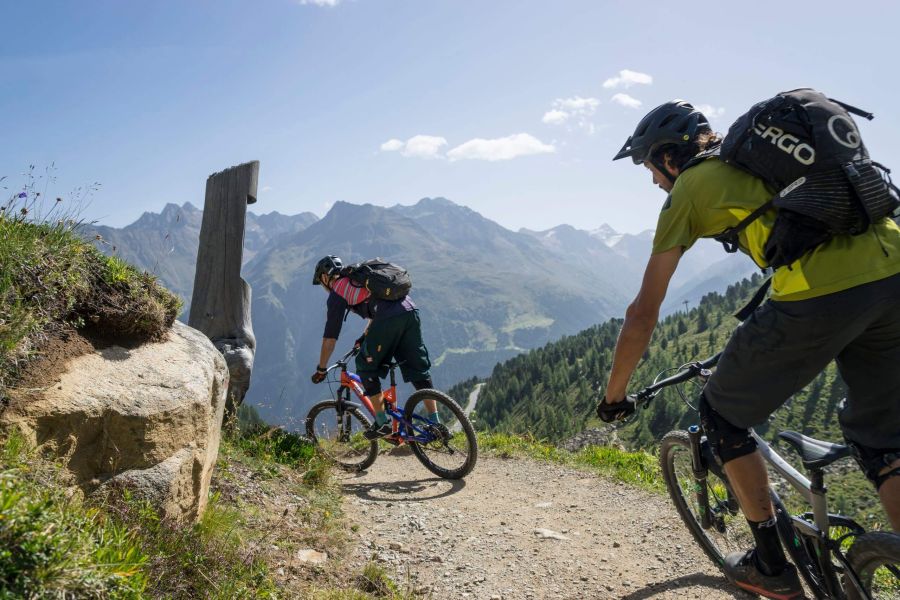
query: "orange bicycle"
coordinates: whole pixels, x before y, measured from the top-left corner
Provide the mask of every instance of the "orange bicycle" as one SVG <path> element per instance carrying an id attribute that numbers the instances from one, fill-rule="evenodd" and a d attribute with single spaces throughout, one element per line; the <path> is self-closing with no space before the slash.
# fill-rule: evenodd
<path id="1" fill-rule="evenodd" d="M 474 429 L 461 407 L 451 398 L 438 390 L 430 389 L 418 390 L 410 396 L 404 407 L 398 409 L 395 373 L 398 363 L 392 361 L 389 365 L 390 388 L 383 393 L 384 409 L 392 423 L 393 433 L 383 439 L 394 446 L 406 444 L 426 468 L 442 478 L 451 479 L 462 479 L 474 468 L 477 458 L 477 443 Z M 327 369 L 329 386 L 338 384 L 333 400 L 322 401 L 311 408 L 306 418 L 306 435 L 319 446 L 322 452 L 347 471 L 363 471 L 377 459 L 379 440 L 368 440 L 362 434 L 372 423 L 363 408 L 371 415 L 375 414 L 372 403 L 364 391 L 360 377 L 347 369 L 348 360 L 360 350 L 356 347 Z M 429 419 L 431 401 L 437 406 L 439 421 Z M 360 402 L 352 401 L 351 392 Z M 332 375 L 338 370 L 339 380 Z"/>

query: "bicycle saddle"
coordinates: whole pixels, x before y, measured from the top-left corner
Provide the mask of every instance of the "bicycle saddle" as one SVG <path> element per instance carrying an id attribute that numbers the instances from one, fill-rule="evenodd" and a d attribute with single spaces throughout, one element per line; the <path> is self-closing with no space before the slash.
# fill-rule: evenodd
<path id="1" fill-rule="evenodd" d="M 808 469 L 820 469 L 842 458 L 850 456 L 850 450 L 848 446 L 840 444 L 817 440 L 794 431 L 783 431 L 777 435 L 786 442 L 800 455 L 803 465 Z"/>

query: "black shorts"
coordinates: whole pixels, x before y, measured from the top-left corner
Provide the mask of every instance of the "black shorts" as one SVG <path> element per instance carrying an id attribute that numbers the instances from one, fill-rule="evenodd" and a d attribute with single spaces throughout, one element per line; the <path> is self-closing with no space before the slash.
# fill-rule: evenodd
<path id="1" fill-rule="evenodd" d="M 392 358 L 397 361 L 404 381 L 411 382 L 424 380 L 430 377 L 429 369 L 431 365 L 427 349 L 423 341 L 418 310 L 412 310 L 396 316 L 373 320 L 369 327 L 368 332 L 356 360 L 357 374 L 365 380 L 367 376 L 385 378 L 388 372 L 388 364 Z"/>
<path id="2" fill-rule="evenodd" d="M 875 449 L 900 448 L 900 274 L 822 297 L 798 301 L 768 301 L 755 311 L 733 334 L 704 390 L 708 403 L 726 420 L 741 428 L 753 427 L 763 422 L 792 395 L 808 384 L 834 359 L 848 389 L 847 401 L 839 414 L 840 425 L 847 440 Z"/>

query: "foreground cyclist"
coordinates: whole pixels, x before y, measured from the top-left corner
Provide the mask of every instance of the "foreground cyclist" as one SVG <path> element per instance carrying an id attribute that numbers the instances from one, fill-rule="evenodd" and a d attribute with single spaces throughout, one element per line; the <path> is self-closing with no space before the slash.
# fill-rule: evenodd
<path id="1" fill-rule="evenodd" d="M 729 555 L 723 568 L 730 579 L 741 588 L 775 599 L 791 599 L 803 596 L 796 569 L 787 561 L 777 535 L 766 469 L 748 429 L 759 424 L 835 359 L 848 389 L 847 403 L 838 416 L 841 427 L 868 478 L 874 482 L 895 532 L 900 526 L 900 314 L 900 229 L 889 219 L 883 219 L 859 236 L 837 235 L 791 265 L 775 269 L 771 299 L 755 310 L 734 332 L 700 397 L 701 421 L 713 449 L 722 461 L 755 538 L 756 547 L 748 552 Z M 668 285 L 683 253 L 702 237 L 713 237 L 734 226 L 772 197 L 762 181 L 711 156 L 686 170 L 689 160 L 720 143 L 704 115 L 685 101 L 671 101 L 646 114 L 614 160 L 629 157 L 651 171 L 653 183 L 669 193 L 659 217 L 651 254 L 639 293 L 628 309 L 615 351 L 605 397 L 598 406 L 598 415 L 606 422 L 623 419 L 634 412 L 634 402 L 625 397 L 629 379 L 649 343 Z M 770 210 L 740 233 L 739 248 L 763 265 L 764 247 L 775 217 Z"/>
<path id="2" fill-rule="evenodd" d="M 376 411 L 376 421 L 364 434 L 367 439 L 386 437 L 393 432 L 390 420 L 384 409 L 380 379 L 387 375 L 388 365 L 392 358 L 398 362 L 404 381 L 411 383 L 418 390 L 433 387 L 429 371 L 431 365 L 427 349 L 422 339 L 420 320 L 415 304 L 409 296 L 394 301 L 382 300 L 371 296 L 365 288 L 355 286 L 348 277 L 341 277 L 342 261 L 338 256 L 329 255 L 319 260 L 314 270 L 313 285 L 320 285 L 328 292 L 326 321 L 318 366 L 311 378 L 314 384 L 325 380 L 328 361 L 333 352 L 348 310 L 368 320 L 366 330 L 356 343 L 361 349 L 356 358 L 356 371 L 362 380 L 365 391 Z M 428 418 L 437 424 L 439 419 L 434 401 L 425 400 L 429 413 Z"/>

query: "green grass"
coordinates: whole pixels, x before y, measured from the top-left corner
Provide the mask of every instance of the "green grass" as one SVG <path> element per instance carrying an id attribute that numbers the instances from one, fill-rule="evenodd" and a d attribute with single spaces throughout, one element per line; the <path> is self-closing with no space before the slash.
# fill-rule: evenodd
<path id="1" fill-rule="evenodd" d="M 35 470 L 25 461 L 31 457 L 20 436 L 10 435 L 0 447 L 0 579 L 3 583 L 0 598 L 96 597 L 101 598 L 141 598 L 148 584 L 147 567 L 149 556 L 142 548 L 138 536 L 133 530 L 94 507 L 87 506 L 76 499 L 67 497 L 61 486 L 55 484 L 52 470 Z"/>
<path id="2" fill-rule="evenodd" d="M 559 448 L 547 442 L 525 435 L 478 432 L 479 449 L 503 458 L 524 457 L 561 464 L 583 469 L 657 493 L 665 493 L 665 487 L 656 457 L 644 451 L 631 452 L 608 446 L 590 446 L 574 453 Z"/>
<path id="3" fill-rule="evenodd" d="M 59 219 L 53 222 L 34 220 L 29 210 L 29 199 L 13 198 L 0 207 L 0 392 L 14 382 L 23 360 L 40 347 L 41 338 L 53 328 L 68 325 L 92 330 L 107 337 L 139 341 L 162 338 L 180 311 L 181 301 L 158 284 L 153 276 L 140 271 L 117 258 L 107 257 L 77 234 L 77 223 L 71 219 Z"/>

